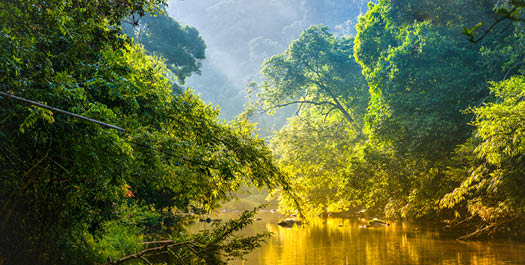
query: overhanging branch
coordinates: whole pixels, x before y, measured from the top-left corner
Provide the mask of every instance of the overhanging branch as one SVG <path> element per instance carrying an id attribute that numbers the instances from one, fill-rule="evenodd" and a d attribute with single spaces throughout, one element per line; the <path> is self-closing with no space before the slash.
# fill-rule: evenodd
<path id="1" fill-rule="evenodd" d="M 332 102 L 326 101 L 316 102 L 318 101 L 303 100 L 299 100 L 297 101 L 292 101 L 281 104 L 278 104 L 271 107 L 263 110 L 263 113 L 267 112 L 272 109 L 285 107 L 290 105 L 299 104 L 303 104 L 322 105 L 329 105 L 335 107 L 337 105 Z"/>
<path id="2" fill-rule="evenodd" d="M 44 104 L 31 100 L 16 96 L 13 95 L 8 93 L 2 92 L 0 90 L 0 95 L 16 101 L 22 102 L 28 104 L 43 108 L 49 110 L 53 112 L 64 114 L 75 118 L 83 120 L 103 126 L 109 128 L 117 130 L 122 132 L 126 131 L 122 128 L 106 123 L 93 119 L 77 114 L 60 109 L 48 106 Z"/>

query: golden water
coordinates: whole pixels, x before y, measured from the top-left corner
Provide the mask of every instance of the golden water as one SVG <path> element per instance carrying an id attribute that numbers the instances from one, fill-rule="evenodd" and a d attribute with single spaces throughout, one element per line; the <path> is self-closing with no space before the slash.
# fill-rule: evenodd
<path id="1" fill-rule="evenodd" d="M 256 265 L 260 264 L 277 265 L 298 265 L 315 264 L 338 265 L 355 264 L 380 265 L 441 264 L 446 265 L 450 264 L 459 265 L 525 264 L 525 244 L 510 241 L 498 242 L 465 242 L 455 241 L 454 236 L 440 233 L 438 229 L 430 225 L 395 222 L 387 227 L 360 228 L 366 221 L 362 219 L 345 219 L 341 218 L 315 219 L 310 220 L 310 224 L 305 226 L 289 228 L 280 227 L 276 224 L 281 216 L 267 212 L 258 214 L 264 220 L 256 222 L 243 230 L 243 234 L 252 235 L 258 232 L 268 231 L 273 233 L 272 237 L 260 248 L 247 255 L 243 261 L 235 261 L 231 264 Z M 206 224 L 196 224 L 194 229 L 204 228 Z"/>

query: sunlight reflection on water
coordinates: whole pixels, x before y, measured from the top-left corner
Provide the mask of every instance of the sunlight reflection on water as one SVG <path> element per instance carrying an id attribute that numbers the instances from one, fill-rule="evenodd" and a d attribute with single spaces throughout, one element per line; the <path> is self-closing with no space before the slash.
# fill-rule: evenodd
<path id="1" fill-rule="evenodd" d="M 366 222 L 364 219 L 353 219 L 333 218 L 323 219 L 319 218 L 311 220 L 309 225 L 300 227 L 286 228 L 275 225 L 281 216 L 268 212 L 263 212 L 258 215 L 263 221 L 257 221 L 241 232 L 246 235 L 252 235 L 258 232 L 269 231 L 274 234 L 262 248 L 256 250 L 245 257 L 246 261 L 235 261 L 230 264 L 261 265 L 298 265 L 315 264 L 338 265 L 357 264 L 380 265 L 440 264 L 447 265 L 451 264 L 460 265 L 525 264 L 525 244 L 513 242 L 460 242 L 440 234 L 438 230 L 428 225 L 417 225 L 404 222 L 396 222 L 387 227 L 363 228 L 358 227 Z M 193 230 L 203 229 L 206 224 L 196 224 Z M 232 215 L 225 215 L 224 218 L 230 218 Z"/>

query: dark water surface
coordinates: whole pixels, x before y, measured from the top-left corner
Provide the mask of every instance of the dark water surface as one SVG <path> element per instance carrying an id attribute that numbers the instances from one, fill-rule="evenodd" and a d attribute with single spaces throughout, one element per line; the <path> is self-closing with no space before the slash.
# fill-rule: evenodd
<path id="1" fill-rule="evenodd" d="M 437 228 L 430 225 L 402 222 L 392 223 L 389 227 L 359 228 L 367 221 L 363 219 L 321 218 L 310 220 L 310 224 L 302 227 L 284 228 L 276 225 L 281 216 L 270 212 L 263 212 L 258 215 L 263 221 L 256 221 L 241 233 L 251 235 L 260 232 L 268 231 L 273 233 L 272 237 L 260 248 L 247 255 L 244 261 L 235 261 L 230 264 L 256 265 L 260 264 L 277 265 L 295 265 L 318 264 L 335 265 L 358 264 L 382 265 L 439 264 L 467 265 L 512 264 L 525 264 L 525 244 L 509 241 L 487 242 L 464 242 L 456 241 L 454 235 L 441 234 Z M 203 229 L 208 224 L 194 224 L 193 230 Z M 219 218 L 229 218 L 235 215 L 225 214 Z"/>

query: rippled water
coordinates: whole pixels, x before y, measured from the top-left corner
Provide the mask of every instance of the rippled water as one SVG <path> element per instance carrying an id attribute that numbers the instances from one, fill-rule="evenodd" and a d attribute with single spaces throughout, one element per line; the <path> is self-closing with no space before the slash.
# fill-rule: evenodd
<path id="1" fill-rule="evenodd" d="M 316 219 L 310 220 L 310 224 L 302 227 L 284 228 L 276 225 L 280 215 L 267 212 L 258 215 L 263 221 L 257 221 L 244 230 L 243 234 L 252 235 L 258 232 L 269 231 L 274 234 L 262 248 L 256 250 L 249 254 L 244 261 L 236 261 L 231 264 L 255 265 L 259 264 L 278 265 L 295 265 L 318 264 L 342 265 L 347 264 L 389 265 L 400 264 L 406 265 L 413 264 L 453 264 L 457 265 L 470 264 L 476 265 L 499 264 L 525 264 L 525 244 L 510 241 L 496 242 L 464 242 L 456 241 L 452 235 L 440 234 L 438 229 L 429 225 L 401 222 L 393 223 L 387 227 L 362 228 L 358 226 L 366 223 L 365 219 L 346 219 L 340 218 Z M 205 224 L 197 224 L 192 228 L 196 230 L 204 228 Z"/>

